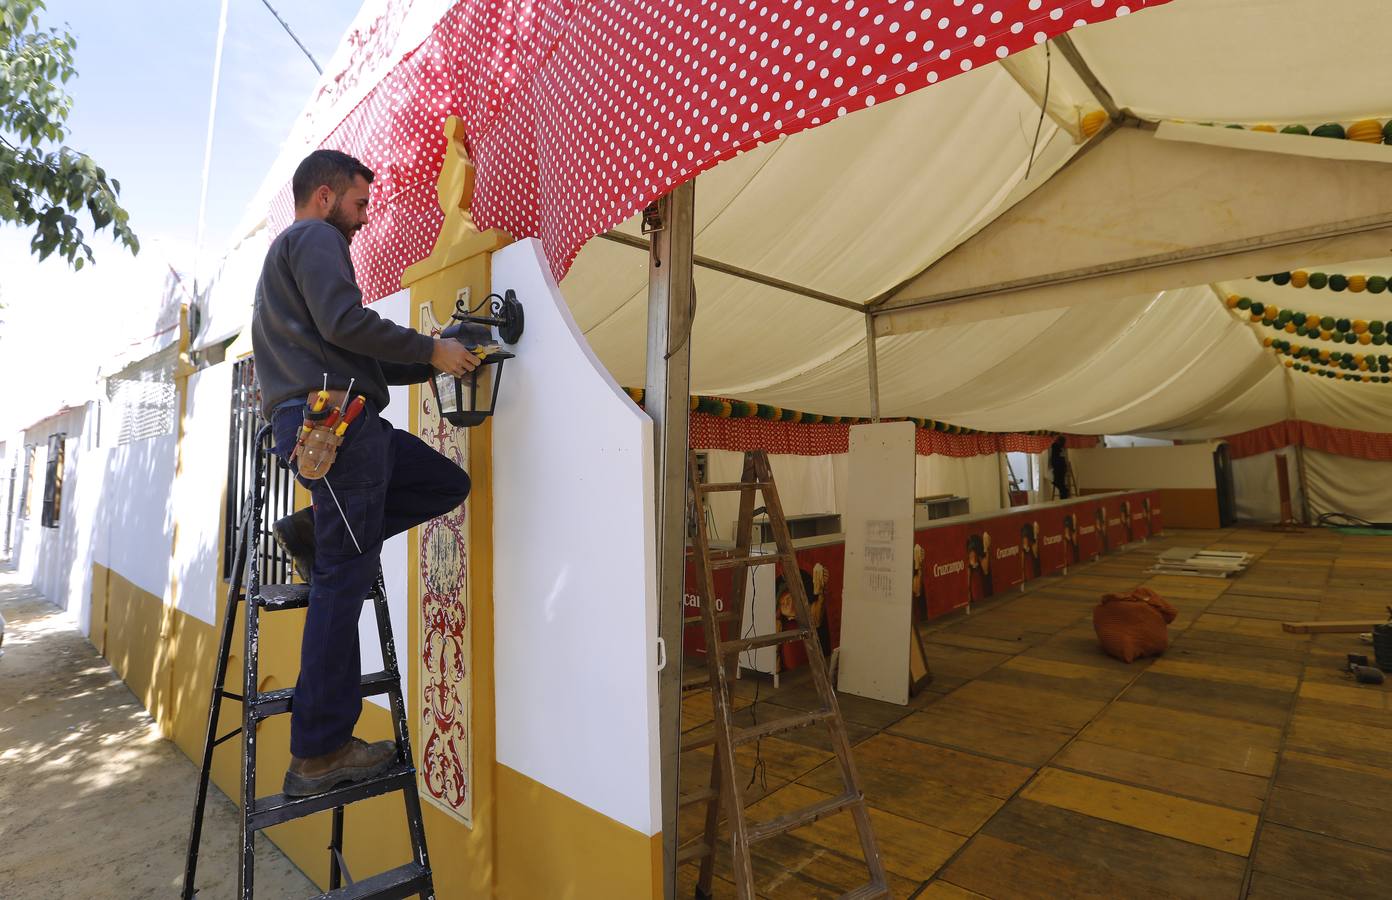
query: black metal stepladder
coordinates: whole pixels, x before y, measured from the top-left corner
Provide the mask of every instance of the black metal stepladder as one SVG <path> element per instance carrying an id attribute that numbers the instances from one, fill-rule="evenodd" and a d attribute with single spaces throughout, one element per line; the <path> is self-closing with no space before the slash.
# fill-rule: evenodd
<path id="1" fill-rule="evenodd" d="M 815 628 L 767 455 L 764 451 L 746 451 L 740 482 L 701 484 L 694 452 L 688 461 L 692 501 L 697 509 L 693 551 L 701 613 L 685 619 L 685 625 L 703 624 L 706 637 L 707 678 L 683 680 L 683 691 L 704 687 L 711 689 L 715 714 L 713 735 L 681 745 L 682 752 L 714 744 L 710 788 L 684 793 L 682 806 L 706 801 L 707 812 L 703 839 L 679 850 L 678 862 L 702 859 L 696 894 L 698 900 L 710 897 L 722 801 L 730 824 L 733 869 L 739 900 L 752 900 L 756 896 L 750 850 L 756 844 L 846 810 L 853 816 L 869 876 L 868 882 L 841 896 L 843 900 L 865 900 L 888 896 L 887 880 L 845 728 Z M 842 793 L 762 823 L 749 823 L 745 813 L 744 792 L 737 777 L 735 749 L 770 736 L 814 725 L 825 726 L 842 773 Z M 817 710 L 736 728 L 730 692 L 740 652 L 801 641 L 819 701 Z M 779 564 L 795 607 L 796 628 L 732 640 L 723 638 L 722 623 L 743 623 L 746 575 L 751 565 Z M 739 491 L 740 505 L 733 551 L 711 552 L 703 510 L 705 497 L 713 493 Z M 755 491 L 761 493 L 777 552 L 751 556 Z M 714 570 L 733 569 L 730 608 L 723 612 L 715 610 Z"/>
<path id="2" fill-rule="evenodd" d="M 260 613 L 307 608 L 307 584 L 261 584 L 259 540 L 266 493 L 269 425 L 257 433 L 252 483 L 244 506 L 213 682 L 208 724 L 186 860 L 182 900 L 193 898 L 202 827 L 214 749 L 239 734 L 242 738 L 240 857 L 237 897 L 243 900 L 253 899 L 255 833 L 269 827 L 331 809 L 330 890 L 320 898 L 434 898 L 434 894 L 395 649 L 385 591 L 380 571 L 371 595 L 381 643 L 383 670 L 361 677 L 361 696 L 389 695 L 398 754 L 391 768 L 374 778 L 307 797 L 287 797 L 282 794 L 256 797 L 256 725 L 267 718 L 291 712 L 293 689 L 260 692 L 257 687 Z M 393 791 L 402 791 L 414 859 L 405 864 L 353 883 L 342 854 L 344 806 Z M 238 604 L 245 605 L 244 689 L 239 693 L 224 688 Z M 220 737 L 217 733 L 220 705 L 224 699 L 242 703 L 241 725 Z"/>

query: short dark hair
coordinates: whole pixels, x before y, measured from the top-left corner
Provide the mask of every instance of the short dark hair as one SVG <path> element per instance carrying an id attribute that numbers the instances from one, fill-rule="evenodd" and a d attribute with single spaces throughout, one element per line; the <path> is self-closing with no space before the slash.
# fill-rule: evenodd
<path id="1" fill-rule="evenodd" d="M 353 156 L 336 150 L 321 149 L 310 153 L 297 167 L 292 180 L 292 192 L 296 208 L 304 205 L 319 186 L 326 185 L 336 194 L 343 194 L 351 184 L 355 176 L 360 175 L 369 183 L 373 181 L 374 173 Z"/>

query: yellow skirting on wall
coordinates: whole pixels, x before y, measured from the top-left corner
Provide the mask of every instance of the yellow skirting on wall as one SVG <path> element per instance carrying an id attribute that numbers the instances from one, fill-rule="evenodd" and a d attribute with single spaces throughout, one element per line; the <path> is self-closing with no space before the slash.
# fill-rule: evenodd
<path id="1" fill-rule="evenodd" d="M 623 900 L 661 896 L 662 855 L 661 834 L 648 837 L 585 806 L 500 763 L 496 779 L 498 818 L 497 866 L 499 871 L 498 896 L 509 898 L 547 898 L 551 900 Z"/>

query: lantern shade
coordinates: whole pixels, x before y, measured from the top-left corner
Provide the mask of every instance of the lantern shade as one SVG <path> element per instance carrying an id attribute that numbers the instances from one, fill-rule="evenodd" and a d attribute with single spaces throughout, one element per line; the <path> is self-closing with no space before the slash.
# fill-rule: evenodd
<path id="1" fill-rule="evenodd" d="M 514 358 L 514 354 L 501 348 L 494 339 L 492 329 L 496 327 L 502 341 L 515 345 L 521 337 L 524 325 L 523 308 L 510 288 L 502 294 L 490 294 L 486 301 L 491 301 L 491 315 L 474 315 L 463 296 L 456 301 L 456 309 L 451 317 L 454 321 L 440 333 L 440 338 L 457 340 L 479 357 L 480 365 L 460 378 L 437 371 L 430 382 L 441 417 L 456 427 L 472 427 L 480 424 L 494 413 L 505 360 Z"/>
<path id="2" fill-rule="evenodd" d="M 504 361 L 515 357 L 512 353 L 499 349 L 488 353 L 475 370 L 461 377 L 437 372 L 430 382 L 441 417 L 456 427 L 472 427 L 480 424 L 494 412 Z"/>

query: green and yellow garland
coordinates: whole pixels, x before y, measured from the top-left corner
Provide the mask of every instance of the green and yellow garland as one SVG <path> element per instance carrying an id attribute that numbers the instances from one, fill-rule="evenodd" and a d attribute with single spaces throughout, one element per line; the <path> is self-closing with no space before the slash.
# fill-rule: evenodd
<path id="1" fill-rule="evenodd" d="M 1288 368 L 1322 377 L 1359 382 L 1388 384 L 1392 382 L 1392 358 L 1382 354 L 1359 354 L 1321 349 L 1291 343 L 1282 339 L 1268 337 L 1263 340 L 1263 345 L 1286 357 L 1282 362 Z"/>
<path id="2" fill-rule="evenodd" d="M 1258 281 L 1269 282 L 1282 286 L 1288 285 L 1297 288 L 1309 287 L 1318 290 L 1328 289 L 1335 292 L 1349 291 L 1355 293 L 1366 291 L 1373 294 L 1379 294 L 1387 290 L 1391 282 L 1387 276 L 1355 274 L 1351 275 L 1337 274 L 1327 274 L 1323 272 L 1307 272 L 1303 270 L 1287 271 L 1255 276 Z"/>
<path id="3" fill-rule="evenodd" d="M 1292 124 L 1279 128 L 1269 124 L 1250 126 L 1231 124 L 1224 126 L 1229 129 L 1273 133 L 1291 134 L 1353 141 L 1376 144 L 1392 144 L 1392 119 L 1382 123 L 1375 119 L 1364 119 L 1352 123 L 1346 127 L 1338 123 L 1324 123 L 1312 129 L 1300 124 Z M 1213 127 L 1214 122 L 1196 123 Z"/>
<path id="4" fill-rule="evenodd" d="M 1307 337 L 1335 343 L 1380 346 L 1392 344 L 1392 321 L 1353 319 L 1306 313 L 1256 301 L 1248 297 L 1232 294 L 1225 299 L 1225 305 L 1239 315 L 1265 327 L 1301 337 Z"/>

